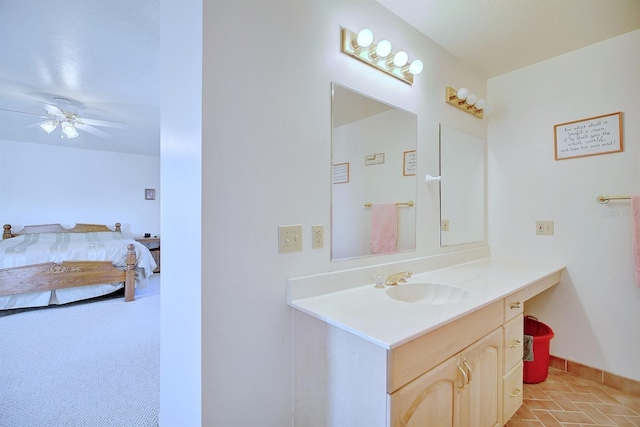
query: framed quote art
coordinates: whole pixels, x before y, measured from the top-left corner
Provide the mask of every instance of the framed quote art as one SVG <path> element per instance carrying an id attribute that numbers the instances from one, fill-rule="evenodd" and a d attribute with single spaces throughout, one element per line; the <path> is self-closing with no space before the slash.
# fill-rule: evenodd
<path id="1" fill-rule="evenodd" d="M 560 124 L 554 126 L 555 159 L 560 160 L 578 157 L 606 154 L 623 151 L 622 124 L 622 112 L 618 112 Z"/>
<path id="2" fill-rule="evenodd" d="M 341 184 L 349 182 L 349 162 L 334 164 L 332 168 L 332 180 L 333 184 Z"/>
<path id="3" fill-rule="evenodd" d="M 416 150 L 409 151 L 405 151 L 403 158 L 403 176 L 415 176 L 416 172 L 417 161 Z"/>

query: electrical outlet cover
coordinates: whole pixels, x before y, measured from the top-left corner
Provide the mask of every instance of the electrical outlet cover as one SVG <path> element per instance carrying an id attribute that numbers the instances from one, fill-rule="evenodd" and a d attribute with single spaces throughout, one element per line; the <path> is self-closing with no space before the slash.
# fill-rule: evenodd
<path id="1" fill-rule="evenodd" d="M 323 248 L 324 244 L 323 233 L 323 225 L 312 225 L 312 248 L 314 249 L 318 249 Z"/>

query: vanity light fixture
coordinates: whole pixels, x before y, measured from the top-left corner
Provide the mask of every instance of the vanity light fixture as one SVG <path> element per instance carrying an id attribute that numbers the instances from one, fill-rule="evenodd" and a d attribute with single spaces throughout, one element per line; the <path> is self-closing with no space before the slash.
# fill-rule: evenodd
<path id="1" fill-rule="evenodd" d="M 364 29 L 356 33 L 342 27 L 341 51 L 346 54 L 355 58 L 408 84 L 413 85 L 414 76 L 422 72 L 424 67 L 422 61 L 416 59 L 410 62 L 407 53 L 402 50 L 392 54 L 392 48 L 391 43 L 387 40 L 382 40 L 378 43 L 373 43 L 373 32 L 368 29 Z"/>
<path id="2" fill-rule="evenodd" d="M 446 87 L 446 102 L 451 105 L 480 119 L 483 118 L 484 113 L 491 114 L 492 108 L 485 99 L 480 99 L 474 94 L 469 92 L 468 88 L 462 88 L 458 90 L 451 87 Z"/>

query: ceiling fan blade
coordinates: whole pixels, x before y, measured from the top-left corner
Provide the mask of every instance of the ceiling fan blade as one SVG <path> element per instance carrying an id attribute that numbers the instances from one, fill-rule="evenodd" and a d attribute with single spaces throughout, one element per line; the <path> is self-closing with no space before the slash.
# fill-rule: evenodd
<path id="1" fill-rule="evenodd" d="M 1 111 L 5 111 L 15 113 L 30 115 L 46 119 L 50 118 L 49 117 L 45 115 L 41 114 L 26 112 L 21 111 L 13 110 L 8 109 L 0 108 Z"/>
<path id="2" fill-rule="evenodd" d="M 126 123 L 111 121 L 107 121 L 94 119 L 90 119 L 82 117 L 81 120 L 84 124 L 95 126 L 109 127 L 116 128 L 128 128 L 128 125 Z"/>
<path id="3" fill-rule="evenodd" d="M 43 107 L 47 112 L 48 113 L 55 116 L 60 116 L 64 117 L 65 116 L 63 112 L 57 107 L 49 104 L 43 103 Z"/>
<path id="4" fill-rule="evenodd" d="M 104 137 L 102 138 L 111 136 L 108 133 L 89 125 L 85 124 L 79 124 L 75 125 L 76 128 L 96 136 L 102 137 Z"/>

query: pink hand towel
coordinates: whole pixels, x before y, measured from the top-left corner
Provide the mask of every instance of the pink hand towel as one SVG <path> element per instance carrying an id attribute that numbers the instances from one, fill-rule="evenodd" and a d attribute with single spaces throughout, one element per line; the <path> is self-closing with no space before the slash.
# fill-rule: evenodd
<path id="1" fill-rule="evenodd" d="M 631 197 L 632 218 L 633 230 L 633 254 L 635 265 L 635 274 L 636 282 L 637 286 L 640 286 L 640 195 Z"/>
<path id="2" fill-rule="evenodd" d="M 372 253 L 377 254 L 396 252 L 397 234 L 397 207 L 395 203 L 373 204 L 371 236 L 371 249 Z"/>

